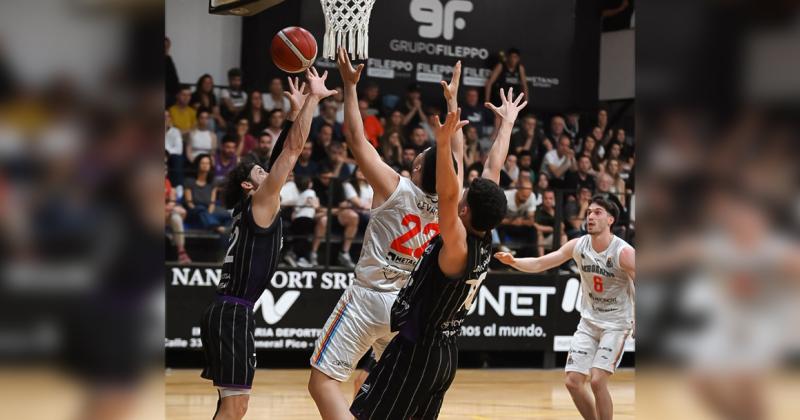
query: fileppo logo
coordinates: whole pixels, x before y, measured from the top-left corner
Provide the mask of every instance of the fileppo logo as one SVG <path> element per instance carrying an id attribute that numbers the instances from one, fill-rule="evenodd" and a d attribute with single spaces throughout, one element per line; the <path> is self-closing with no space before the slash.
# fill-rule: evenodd
<path id="1" fill-rule="evenodd" d="M 271 325 L 280 321 L 300 295 L 300 291 L 292 290 L 285 292 L 276 302 L 273 295 L 269 290 L 265 290 L 261 297 L 254 305 L 254 311 L 257 311 L 260 306 L 262 315 L 265 322 Z"/>
<path id="2" fill-rule="evenodd" d="M 456 13 L 470 13 L 473 9 L 473 5 L 471 1 L 463 0 L 452 0 L 443 5 L 440 0 L 412 0 L 410 4 L 410 9 L 411 17 L 416 21 L 422 24 L 419 28 L 419 36 L 426 38 L 437 38 L 442 37 L 446 40 L 452 40 L 454 35 L 455 29 L 463 30 L 466 26 L 466 20 L 460 17 L 456 18 Z"/>

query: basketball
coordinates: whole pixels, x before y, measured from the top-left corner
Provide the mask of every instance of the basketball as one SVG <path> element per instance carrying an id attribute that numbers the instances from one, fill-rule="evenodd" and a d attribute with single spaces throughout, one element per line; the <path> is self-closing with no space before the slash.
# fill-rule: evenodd
<path id="1" fill-rule="evenodd" d="M 301 27 L 293 26 L 280 30 L 273 38 L 271 44 L 271 56 L 274 63 L 280 70 L 290 73 L 299 73 L 304 71 L 314 63 L 317 53 L 317 44 L 315 39 L 309 31 Z"/>

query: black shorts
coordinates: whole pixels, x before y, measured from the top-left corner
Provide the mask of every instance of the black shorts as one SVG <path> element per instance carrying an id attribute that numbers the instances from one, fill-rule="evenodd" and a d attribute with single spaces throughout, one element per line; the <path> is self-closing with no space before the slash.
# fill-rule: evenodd
<path id="1" fill-rule="evenodd" d="M 358 362 L 356 368 L 362 370 L 366 371 L 367 373 L 371 372 L 374 368 L 376 366 L 377 362 L 374 356 L 374 353 L 371 347 Z"/>
<path id="2" fill-rule="evenodd" d="M 454 340 L 430 340 L 415 344 L 398 335 L 390 343 L 387 348 L 359 391 L 350 408 L 351 413 L 359 420 L 374 419 L 437 419 L 444 397 L 455 376 L 458 361 L 457 347 Z"/>
<path id="3" fill-rule="evenodd" d="M 229 388 L 251 389 L 256 366 L 256 358 L 254 336 L 255 319 L 252 310 L 252 304 L 244 300 L 225 296 L 221 296 L 208 306 L 203 315 L 201 322 L 201 335 L 206 364 L 201 376 L 206 379 L 212 380 L 215 386 Z"/>

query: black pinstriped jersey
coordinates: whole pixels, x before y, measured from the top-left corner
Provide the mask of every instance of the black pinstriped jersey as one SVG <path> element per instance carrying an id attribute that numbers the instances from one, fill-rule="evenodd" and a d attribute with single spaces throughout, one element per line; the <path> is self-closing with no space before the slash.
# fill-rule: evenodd
<path id="1" fill-rule="evenodd" d="M 255 222 L 252 212 L 252 198 L 249 197 L 233 209 L 233 223 L 227 252 L 223 264 L 221 277 L 218 289 L 219 294 L 236 297 L 252 302 L 257 301 L 263 293 L 276 270 L 282 245 L 282 223 L 280 215 L 276 214 L 275 219 L 269 227 L 265 228 L 259 227 Z"/>
<path id="2" fill-rule="evenodd" d="M 438 259 L 443 243 L 441 237 L 437 236 L 432 240 L 413 270 L 407 283 L 399 293 L 391 312 L 391 329 L 412 342 L 433 338 L 451 338 L 459 335 L 461 325 L 486 275 L 491 255 L 491 239 L 490 234 L 482 238 L 468 234 L 467 239 L 468 258 L 464 276 L 456 279 L 448 279 L 440 269 Z"/>

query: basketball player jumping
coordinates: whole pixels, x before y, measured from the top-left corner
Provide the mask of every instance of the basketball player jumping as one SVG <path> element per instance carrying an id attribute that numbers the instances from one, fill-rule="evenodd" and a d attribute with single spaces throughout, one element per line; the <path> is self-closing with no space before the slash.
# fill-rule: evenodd
<path id="1" fill-rule="evenodd" d="M 501 169 L 507 153 L 512 126 L 517 114 L 527 103 L 521 103 L 522 94 L 514 102 L 510 91 L 500 108 L 493 108 L 503 122 L 499 134 L 490 151 L 482 176 L 473 180 L 465 194 L 461 194 L 461 187 L 450 159 L 451 135 L 469 121 L 459 121 L 460 111 L 448 113 L 444 126 L 436 119 L 437 163 L 437 191 L 439 195 L 439 212 L 440 234 L 433 239 L 416 265 L 406 286 L 400 291 L 391 313 L 391 329 L 398 332 L 365 382 L 351 407 L 351 413 L 358 419 L 437 419 L 445 395 L 455 376 L 458 360 L 456 337 L 460 334 L 461 325 L 486 275 L 491 257 L 491 230 L 505 218 L 507 206 L 505 194 L 498 184 Z"/>
<path id="2" fill-rule="evenodd" d="M 287 124 L 277 142 L 270 161 L 270 167 L 265 169 L 248 159 L 240 163 L 228 175 L 225 197 L 227 207 L 233 209 L 233 226 L 228 249 L 224 261 L 216 299 L 206 308 L 201 321 L 202 342 L 207 363 L 201 377 L 212 380 L 218 391 L 219 399 L 213 419 L 241 419 L 246 412 L 256 364 L 255 353 L 253 307 L 266 288 L 276 269 L 282 244 L 282 229 L 280 216 L 280 191 L 300 154 L 310 130 L 311 120 L 320 100 L 337 92 L 325 88 L 327 72 L 320 77 L 313 67 L 306 71 L 308 94 L 304 93 L 305 83 L 301 87 L 298 80 L 290 81 L 290 92 L 284 93 L 290 101 L 292 111 L 288 118 L 296 122 Z"/>
<path id="3" fill-rule="evenodd" d="M 584 419 L 605 420 L 613 418 L 613 406 L 607 382 L 619 364 L 627 337 L 631 334 L 634 327 L 634 299 L 635 251 L 628 243 L 611 233 L 611 227 L 618 217 L 619 211 L 615 204 L 602 197 L 594 197 L 589 205 L 587 215 L 587 235 L 569 241 L 558 250 L 538 258 L 516 258 L 505 252 L 496 253 L 495 257 L 502 262 L 524 272 L 541 272 L 560 265 L 573 258 L 580 269 L 582 298 L 581 303 L 581 320 L 572 339 L 566 365 L 566 386 L 577 408 Z M 588 379 L 595 401 L 585 386 Z"/>
<path id="4" fill-rule="evenodd" d="M 359 167 L 374 190 L 370 220 L 366 228 L 361 255 L 355 269 L 355 281 L 343 294 L 326 323 L 310 360 L 312 368 L 308 388 L 323 419 L 351 419 L 347 403 L 338 385 L 350 377 L 358 360 L 372 347 L 375 357 L 379 358 L 393 336 L 389 324 L 389 312 L 398 292 L 408 279 L 411 270 L 432 237 L 439 232 L 438 219 L 438 198 L 436 194 L 437 158 L 435 146 L 418 155 L 412 165 L 411 179 L 402 177 L 383 161 L 377 151 L 366 139 L 358 106 L 356 87 L 364 66 L 353 67 L 346 52 L 340 48 L 338 52 L 338 66 L 344 83 L 346 139 Z M 455 66 L 451 83 L 442 82 L 449 111 L 457 108 L 456 100 L 461 68 L 459 61 Z M 451 160 L 454 160 L 460 178 L 463 173 L 463 135 L 459 129 L 454 135 Z"/>

